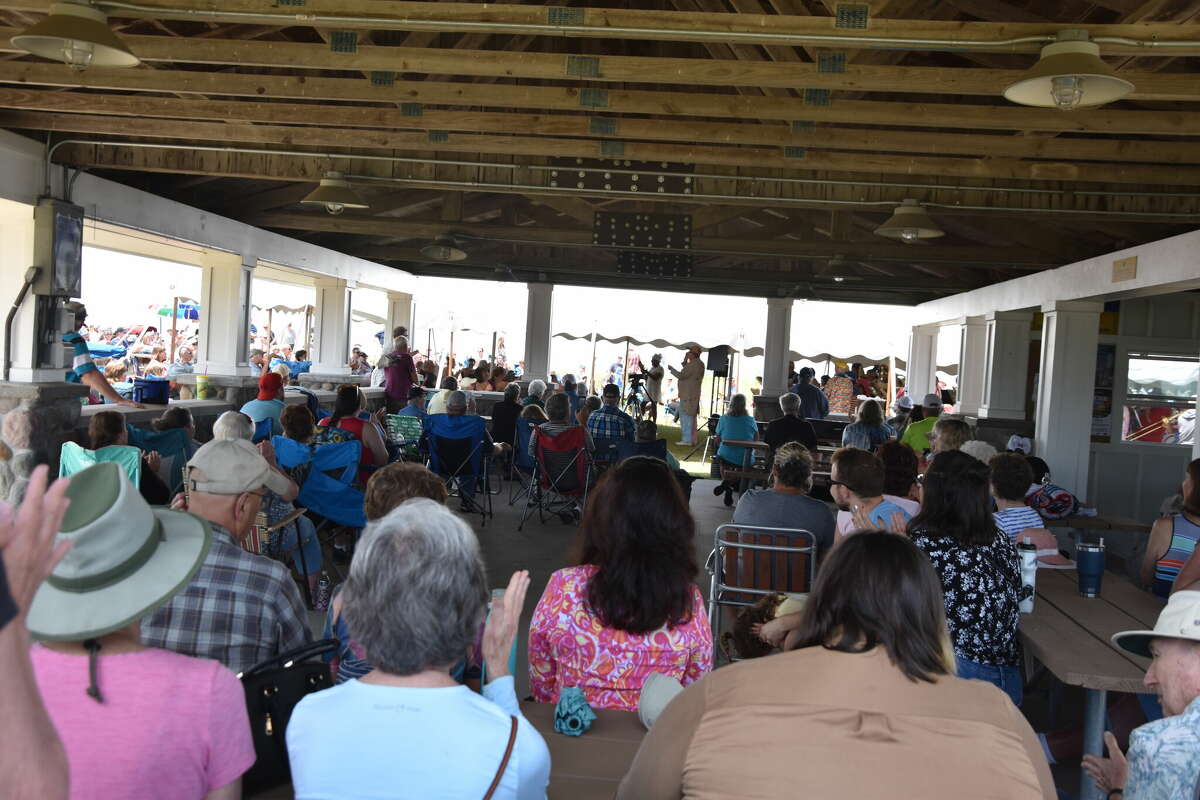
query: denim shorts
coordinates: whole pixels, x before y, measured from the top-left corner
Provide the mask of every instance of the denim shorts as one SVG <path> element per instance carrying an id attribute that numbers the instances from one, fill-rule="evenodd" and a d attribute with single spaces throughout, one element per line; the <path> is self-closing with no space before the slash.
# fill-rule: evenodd
<path id="1" fill-rule="evenodd" d="M 965 659 L 955 655 L 957 675 L 961 678 L 986 681 L 998 687 L 1010 697 L 1016 706 L 1020 706 L 1023 699 L 1023 682 L 1019 667 L 982 664 Z"/>

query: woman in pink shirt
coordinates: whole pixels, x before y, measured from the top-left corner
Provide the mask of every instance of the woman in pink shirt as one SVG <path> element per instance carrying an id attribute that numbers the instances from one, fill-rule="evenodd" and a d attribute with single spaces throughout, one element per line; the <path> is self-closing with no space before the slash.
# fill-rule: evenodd
<path id="1" fill-rule="evenodd" d="M 532 617 L 529 642 L 530 684 L 535 701 L 556 703 L 563 687 L 580 687 L 592 707 L 636 710 L 642 685 L 651 673 L 659 672 L 689 685 L 712 669 L 713 651 L 711 632 L 702 596 L 693 582 L 697 573 L 693 540 L 696 526 L 677 482 L 663 461 L 635 456 L 609 470 L 588 499 L 575 566 L 553 573 Z"/>
<path id="2" fill-rule="evenodd" d="M 141 645 L 138 623 L 187 585 L 208 552 L 212 535 L 207 522 L 191 514 L 149 506 L 116 463 L 100 463 L 72 476 L 65 495 L 71 500 L 56 537 L 60 545 L 70 541 L 70 550 L 38 590 L 29 609 L 28 626 L 38 643 L 31 652 L 35 676 L 50 717 L 64 745 L 70 772 L 70 796 L 75 800 L 155 800 L 234 800 L 241 797 L 241 775 L 256 761 L 242 687 L 231 671 L 218 663 Z"/>

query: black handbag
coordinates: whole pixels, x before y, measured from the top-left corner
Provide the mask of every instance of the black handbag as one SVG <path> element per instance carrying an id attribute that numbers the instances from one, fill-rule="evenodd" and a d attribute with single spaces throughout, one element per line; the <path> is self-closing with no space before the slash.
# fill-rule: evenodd
<path id="1" fill-rule="evenodd" d="M 256 757 L 255 763 L 243 777 L 243 790 L 249 794 L 288 783 L 291 779 L 285 736 L 285 732 L 294 707 L 308 694 L 331 687 L 332 682 L 328 662 L 310 660 L 335 651 L 339 644 L 338 639 L 330 638 L 317 641 L 278 655 L 264 661 L 241 674 Z"/>

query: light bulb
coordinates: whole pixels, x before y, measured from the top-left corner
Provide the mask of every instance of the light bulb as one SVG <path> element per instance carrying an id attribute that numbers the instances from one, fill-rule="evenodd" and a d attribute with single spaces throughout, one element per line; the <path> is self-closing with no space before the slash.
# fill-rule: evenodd
<path id="1" fill-rule="evenodd" d="M 73 71 L 84 71 L 90 64 L 94 54 L 94 45 L 89 42 L 71 39 L 63 41 L 62 56 L 63 60 Z"/>
<path id="2" fill-rule="evenodd" d="M 1080 76 L 1058 76 L 1051 79 L 1051 96 L 1057 108 L 1061 110 L 1073 110 L 1077 108 L 1083 97 L 1083 88 L 1084 78 Z"/>
<path id="3" fill-rule="evenodd" d="M 341 203 L 332 203 L 325 203 L 325 210 L 331 215 L 340 215 L 345 209 L 345 205 Z"/>
<path id="4" fill-rule="evenodd" d="M 900 238 L 906 242 L 914 242 L 920 238 L 920 230 L 916 228 L 903 228 L 900 232 Z"/>
<path id="5" fill-rule="evenodd" d="M 845 281 L 845 277 L 838 275 L 840 276 L 833 276 L 832 279 L 834 282 L 841 283 Z"/>

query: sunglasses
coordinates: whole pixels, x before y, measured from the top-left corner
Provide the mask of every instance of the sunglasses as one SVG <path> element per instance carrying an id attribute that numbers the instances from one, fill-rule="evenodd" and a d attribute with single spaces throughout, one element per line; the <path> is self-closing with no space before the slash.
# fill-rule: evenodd
<path id="1" fill-rule="evenodd" d="M 831 480 L 830 483 L 831 486 L 840 486 L 844 488 L 853 493 L 856 491 L 849 485 L 843 482 L 839 481 L 835 481 Z"/>

